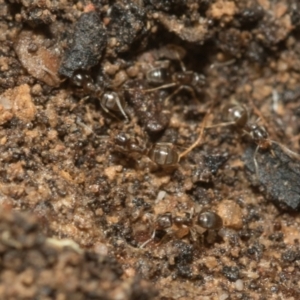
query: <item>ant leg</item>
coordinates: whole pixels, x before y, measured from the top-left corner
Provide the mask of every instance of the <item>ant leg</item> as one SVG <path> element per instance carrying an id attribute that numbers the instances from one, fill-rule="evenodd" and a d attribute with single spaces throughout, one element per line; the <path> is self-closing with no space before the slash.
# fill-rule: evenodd
<path id="1" fill-rule="evenodd" d="M 256 158 L 257 152 L 258 154 L 258 149 L 261 147 L 258 145 L 255 150 L 253 157 L 253 159 L 255 170 L 256 181 L 258 182 L 259 176 L 259 171 L 258 164 Z"/>
<path id="2" fill-rule="evenodd" d="M 167 107 L 169 104 L 169 100 L 177 94 L 182 90 L 182 86 L 179 87 L 173 92 L 164 100 L 164 103 Z"/>
<path id="3" fill-rule="evenodd" d="M 91 96 L 87 96 L 79 100 L 79 102 L 78 102 L 70 108 L 70 112 L 71 112 L 80 105 L 84 104 L 82 103 L 84 102 Z"/>
<path id="4" fill-rule="evenodd" d="M 205 128 L 205 125 L 210 114 L 212 109 L 212 106 L 211 106 L 205 116 L 203 120 L 200 128 L 199 135 L 196 141 L 187 149 L 183 152 L 179 154 L 179 156 L 178 163 L 181 159 L 181 158 L 185 156 L 189 153 L 196 147 L 198 146 L 201 141 L 202 140 Z"/>
<path id="5" fill-rule="evenodd" d="M 194 89 L 192 87 L 185 85 L 181 85 L 183 86 L 180 86 L 170 95 L 165 99 L 165 105 L 166 105 L 170 104 L 168 103 L 170 99 L 180 92 L 180 91 L 185 89 L 186 90 L 191 93 L 192 97 L 195 102 L 197 101 L 197 99 Z"/>
<path id="6" fill-rule="evenodd" d="M 59 84 L 60 83 L 64 82 L 67 78 L 63 79 L 62 80 L 57 77 L 59 76 L 47 68 L 45 67 L 40 68 L 47 74 L 50 75 L 50 76 L 54 82 L 57 82 L 57 80 Z"/>
<path id="7" fill-rule="evenodd" d="M 197 102 L 194 104 L 197 104 L 198 99 L 196 95 L 195 90 L 191 87 L 186 85 L 182 85 L 184 86 L 181 86 L 181 88 L 186 90 L 192 95 L 193 101 Z"/>
<path id="8" fill-rule="evenodd" d="M 150 238 L 151 239 L 149 239 L 142 244 L 139 248 L 141 248 L 142 249 L 152 241 L 154 240 L 156 232 L 156 230 L 154 230 Z"/>
<path id="9" fill-rule="evenodd" d="M 230 59 L 230 60 L 223 62 L 219 62 L 219 63 L 217 62 L 212 64 L 210 67 L 212 69 L 216 67 L 216 68 L 221 67 L 227 66 L 232 64 L 237 60 L 235 59 Z"/>
<path id="10" fill-rule="evenodd" d="M 101 104 L 101 101 L 100 104 L 101 107 L 105 112 L 106 113 L 110 116 L 113 117 L 113 118 L 119 120 L 117 121 L 121 121 L 121 120 L 117 115 L 110 112 L 105 106 Z"/>
<path id="11" fill-rule="evenodd" d="M 253 98 L 252 100 L 251 96 L 249 100 L 255 114 L 259 117 L 256 122 L 257 122 L 261 120 L 262 120 L 264 126 L 269 127 L 267 126 L 268 124 L 268 123 L 264 117 L 261 112 L 256 106 L 254 103 Z"/>
<path id="12" fill-rule="evenodd" d="M 221 123 L 210 125 L 211 126 L 206 126 L 205 129 L 208 129 L 220 127 L 226 127 L 231 125 L 235 125 L 235 122 L 223 122 L 225 123 Z"/>
<path id="13" fill-rule="evenodd" d="M 300 155 L 297 153 L 291 150 L 282 144 L 273 140 L 270 140 L 271 143 L 279 145 L 286 154 L 292 158 L 294 158 L 298 160 L 300 160 Z"/>
<path id="14" fill-rule="evenodd" d="M 186 70 L 186 68 L 183 62 L 180 57 L 178 52 L 176 50 L 176 56 L 178 61 L 179 61 L 182 71 L 185 72 Z"/>
<path id="15" fill-rule="evenodd" d="M 120 102 L 120 101 L 119 97 L 116 102 L 117 105 L 119 109 L 124 117 L 126 121 L 127 124 L 129 121 L 128 117 L 125 112 Z"/>
<path id="16" fill-rule="evenodd" d="M 175 82 L 167 84 L 157 87 L 143 90 L 145 92 L 150 92 L 162 89 L 173 87 L 177 85 L 177 83 L 173 83 Z"/>

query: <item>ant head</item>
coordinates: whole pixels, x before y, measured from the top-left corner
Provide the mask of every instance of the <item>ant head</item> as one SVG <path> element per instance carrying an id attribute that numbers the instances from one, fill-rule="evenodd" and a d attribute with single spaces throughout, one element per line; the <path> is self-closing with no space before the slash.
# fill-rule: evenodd
<path id="1" fill-rule="evenodd" d="M 71 80 L 73 84 L 79 87 L 83 87 L 86 90 L 92 92 L 95 90 L 95 86 L 92 77 L 84 71 L 80 70 L 79 70 L 75 72 L 72 77 Z"/>
<path id="2" fill-rule="evenodd" d="M 268 133 L 265 127 L 264 126 L 260 126 L 256 124 L 250 124 L 249 127 L 249 131 L 251 136 L 256 143 L 260 145 L 260 147 L 265 148 L 267 148 L 269 144 L 267 141 L 268 141 L 269 137 Z"/>

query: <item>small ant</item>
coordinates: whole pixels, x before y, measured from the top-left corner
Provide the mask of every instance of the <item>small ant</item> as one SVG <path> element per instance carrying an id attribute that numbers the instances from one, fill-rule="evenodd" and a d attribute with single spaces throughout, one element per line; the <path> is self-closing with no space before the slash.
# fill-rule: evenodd
<path id="1" fill-rule="evenodd" d="M 146 148 L 139 145 L 141 144 L 137 139 L 137 138 L 130 137 L 130 136 L 123 132 L 120 132 L 115 138 L 115 144 L 120 151 L 123 152 L 128 152 L 132 153 L 133 152 L 141 154 L 145 154 L 146 152 Z"/>
<path id="2" fill-rule="evenodd" d="M 123 152 L 135 152 L 149 157 L 151 161 L 155 162 L 158 166 L 167 167 L 173 167 L 177 165 L 181 159 L 189 153 L 196 147 L 200 144 L 204 133 L 205 125 L 210 114 L 212 107 L 212 105 L 206 114 L 201 124 L 198 137 L 194 143 L 188 148 L 184 151 L 180 153 L 174 145 L 175 144 L 164 142 L 160 142 L 152 144 L 148 149 L 145 147 L 141 147 L 139 142 L 135 138 L 131 138 L 123 132 L 117 135 L 115 139 L 115 143 L 119 149 Z"/>
<path id="3" fill-rule="evenodd" d="M 151 147 L 147 149 L 146 147 L 141 147 L 137 139 L 130 137 L 123 132 L 121 132 L 116 136 L 115 140 L 115 144 L 120 151 L 123 152 L 137 153 L 139 154 L 148 156 L 153 162 L 160 166 L 168 167 L 169 166 L 173 166 L 177 164 L 179 160 L 179 155 L 175 147 L 172 143 L 154 143 Z"/>
<path id="4" fill-rule="evenodd" d="M 180 156 L 175 146 L 171 143 L 155 143 L 151 148 L 147 154 L 150 159 L 158 165 L 161 166 L 173 166 L 177 164 L 179 162 Z"/>
<path id="5" fill-rule="evenodd" d="M 193 99 L 197 99 L 195 91 L 197 92 L 204 86 L 205 82 L 205 76 L 190 70 L 188 71 L 179 57 L 177 56 L 181 66 L 181 70 L 170 74 L 169 65 L 169 61 L 162 61 L 156 64 L 161 64 L 157 67 L 154 67 L 146 73 L 146 79 L 148 83 L 156 85 L 161 84 L 157 87 L 145 90 L 145 92 L 149 92 L 154 91 L 159 89 L 163 89 L 173 87 L 178 87 L 171 95 L 166 98 L 165 102 L 168 103 L 168 101 L 182 90 L 184 89 L 190 92 L 193 98 Z"/>
<path id="6" fill-rule="evenodd" d="M 141 245 L 140 248 L 143 248 L 154 239 L 157 231 L 163 231 L 167 235 L 174 235 L 178 238 L 182 238 L 190 234 L 195 241 L 196 239 L 196 232 L 201 234 L 208 230 L 219 230 L 223 225 L 222 219 L 219 215 L 212 211 L 204 209 L 200 212 L 195 214 L 187 212 L 182 215 L 174 215 L 170 212 L 158 215 L 155 221 L 155 228 L 149 240 L 148 240 Z"/>
<path id="7" fill-rule="evenodd" d="M 182 158 L 188 154 L 195 148 L 199 145 L 203 137 L 205 126 L 207 122 L 207 120 L 212 110 L 213 105 L 211 105 L 211 106 L 208 110 L 201 124 L 198 137 L 194 143 L 184 151 L 180 153 L 178 153 L 175 147 L 172 143 L 158 143 L 153 146 L 149 153 L 149 157 L 156 163 L 159 165 L 164 166 L 173 166 L 177 164 L 181 159 Z"/>
<path id="8" fill-rule="evenodd" d="M 96 87 L 93 80 L 91 76 L 82 71 L 77 71 L 73 76 L 71 80 L 74 85 L 81 87 L 87 92 L 91 93 L 96 96 L 99 100 L 102 109 L 107 113 L 116 117 L 120 113 L 125 119 L 127 123 L 129 120 L 124 108 L 126 104 L 123 98 L 117 93 L 113 91 L 109 91 L 101 92 L 99 87 Z"/>
<path id="9" fill-rule="evenodd" d="M 267 131 L 265 127 L 249 121 L 249 114 L 247 108 L 243 105 L 236 104 L 238 105 L 228 106 L 225 109 L 225 114 L 224 114 L 226 122 L 213 125 L 206 127 L 206 129 L 219 127 L 223 127 L 233 125 L 239 131 L 248 136 L 255 142 L 257 146 L 254 153 L 253 158 L 256 174 L 256 178 L 259 179 L 258 164 L 256 158 L 259 149 L 270 149 L 272 144 L 276 144 L 280 146 L 287 154 L 300 160 L 300 155 L 288 149 L 287 147 L 280 143 L 270 139 Z"/>
<path id="10" fill-rule="evenodd" d="M 153 144 L 148 151 L 141 147 L 130 139 L 124 140 L 124 145 L 127 145 L 122 149 L 126 149 L 127 151 L 138 152 L 142 154 L 146 155 L 155 163 L 160 166 L 165 167 L 172 167 L 177 165 L 181 159 L 189 153 L 200 144 L 204 133 L 205 125 L 212 109 L 212 106 L 211 106 L 205 116 L 200 127 L 198 138 L 196 140 L 192 145 L 183 152 L 179 152 L 176 146 L 171 143 L 161 142 Z M 117 138 L 121 140 L 121 137 Z M 142 150 L 136 150 L 138 149 L 144 149 Z"/>

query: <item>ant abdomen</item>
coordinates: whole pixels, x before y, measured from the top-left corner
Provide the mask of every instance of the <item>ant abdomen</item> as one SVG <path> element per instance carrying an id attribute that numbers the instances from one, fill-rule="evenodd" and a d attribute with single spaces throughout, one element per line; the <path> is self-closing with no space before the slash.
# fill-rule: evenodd
<path id="1" fill-rule="evenodd" d="M 179 160 L 179 155 L 175 147 L 172 143 L 157 143 L 153 145 L 148 154 L 148 157 L 154 162 L 158 165 L 163 166 L 172 166 L 177 164 Z"/>
<path id="2" fill-rule="evenodd" d="M 100 100 L 100 104 L 103 110 L 108 113 L 118 114 L 122 114 L 125 119 L 128 120 L 128 118 L 125 112 L 124 108 L 126 104 L 122 96 L 121 98 L 118 93 L 111 91 L 107 92 L 106 92 L 101 96 Z"/>
<path id="3" fill-rule="evenodd" d="M 114 92 L 105 92 L 102 96 L 100 101 L 101 105 L 103 108 L 105 110 L 117 112 L 119 111 L 119 107 L 117 104 L 118 101 L 121 105 L 121 101 L 122 102 L 118 94 Z"/>
<path id="4" fill-rule="evenodd" d="M 199 213 L 197 217 L 197 224 L 201 227 L 205 228 L 206 229 L 219 229 L 223 226 L 223 222 L 221 217 L 217 214 L 211 211 L 203 211 Z"/>
<path id="5" fill-rule="evenodd" d="M 154 84 L 156 85 L 163 84 L 170 80 L 170 74 L 167 68 L 159 67 L 158 68 L 154 68 L 148 71 L 146 75 L 146 79 L 149 84 Z"/>
<path id="6" fill-rule="evenodd" d="M 242 105 L 236 105 L 232 106 L 226 106 L 224 110 L 224 120 L 240 128 L 244 128 L 246 125 L 248 121 L 248 112 L 246 108 Z"/>
<path id="7" fill-rule="evenodd" d="M 158 229 L 162 229 L 164 230 L 172 227 L 173 223 L 172 216 L 173 215 L 169 212 L 158 216 L 156 220 L 157 227 Z"/>

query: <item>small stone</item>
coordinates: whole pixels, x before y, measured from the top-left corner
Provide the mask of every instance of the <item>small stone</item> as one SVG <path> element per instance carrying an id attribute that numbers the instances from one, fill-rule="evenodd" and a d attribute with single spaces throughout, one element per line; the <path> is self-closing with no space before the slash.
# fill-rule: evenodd
<path id="1" fill-rule="evenodd" d="M 240 207 L 234 201 L 230 200 L 224 200 L 219 204 L 218 209 L 218 213 L 221 218 L 222 218 L 224 227 L 227 227 L 235 229 L 241 229 L 243 225 L 242 218 L 242 212 Z"/>

